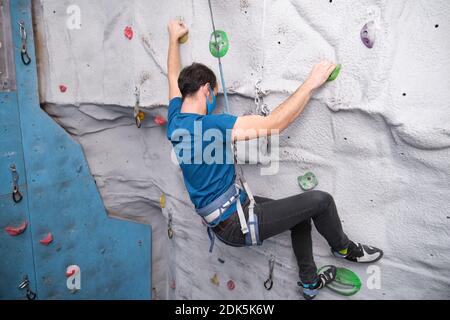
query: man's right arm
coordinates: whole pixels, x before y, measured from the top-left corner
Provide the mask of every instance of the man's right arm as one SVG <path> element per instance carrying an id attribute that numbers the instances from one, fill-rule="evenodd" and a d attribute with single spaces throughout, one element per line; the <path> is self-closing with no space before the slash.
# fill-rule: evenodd
<path id="1" fill-rule="evenodd" d="M 315 65 L 310 75 L 303 85 L 302 85 L 285 101 L 266 117 L 257 115 L 243 116 L 238 118 L 233 129 L 233 140 L 240 140 L 253 139 L 265 135 L 269 135 L 272 133 L 280 133 L 286 129 L 301 113 L 310 99 L 314 90 L 323 85 L 335 68 L 336 65 L 327 61 L 323 61 Z"/>

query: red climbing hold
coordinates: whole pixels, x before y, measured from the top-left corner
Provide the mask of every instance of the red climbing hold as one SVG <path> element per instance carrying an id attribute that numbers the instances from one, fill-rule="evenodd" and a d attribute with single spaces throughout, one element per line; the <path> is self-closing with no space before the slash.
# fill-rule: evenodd
<path id="1" fill-rule="evenodd" d="M 124 33 L 125 37 L 129 39 L 130 41 L 133 37 L 133 33 L 134 34 L 132 27 L 128 26 L 127 26 L 124 31 Z"/>
<path id="2" fill-rule="evenodd" d="M 25 232 L 26 229 L 28 225 L 28 222 L 25 222 L 20 225 L 20 226 L 16 228 L 12 227 L 9 227 L 5 228 L 5 230 L 9 235 L 14 237 L 19 235 Z"/>
<path id="3" fill-rule="evenodd" d="M 72 270 L 68 270 L 66 273 L 66 277 L 70 277 L 74 275 L 76 272 L 76 270 L 74 269 L 70 269 Z"/>
<path id="4" fill-rule="evenodd" d="M 234 290 L 235 288 L 235 284 L 233 280 L 229 280 L 227 283 L 227 286 L 230 291 Z"/>
<path id="5" fill-rule="evenodd" d="M 165 118 L 164 120 L 164 118 L 160 116 L 156 116 L 154 119 L 154 121 L 157 125 L 162 126 L 166 125 L 167 122 Z"/>
<path id="6" fill-rule="evenodd" d="M 52 233 L 48 233 L 48 235 L 44 238 L 41 240 L 40 241 L 41 244 L 46 246 L 50 245 L 51 242 L 53 242 L 53 238 Z"/>
<path id="7" fill-rule="evenodd" d="M 60 85 L 59 88 L 62 93 L 65 93 L 67 91 L 67 87 L 64 85 Z"/>

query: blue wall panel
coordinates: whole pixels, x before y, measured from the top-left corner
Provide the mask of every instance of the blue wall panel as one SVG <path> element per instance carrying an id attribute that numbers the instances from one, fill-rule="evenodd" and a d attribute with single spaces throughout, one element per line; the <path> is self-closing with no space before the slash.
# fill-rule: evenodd
<path id="1" fill-rule="evenodd" d="M 91 175 L 81 147 L 39 107 L 36 70 L 32 28 L 30 0 L 11 0 L 11 7 L 18 93 L 17 98 L 20 112 L 16 121 L 20 121 L 27 186 L 27 200 L 30 216 L 30 233 L 32 246 L 36 280 L 36 289 L 39 299 L 151 299 L 151 230 L 149 226 L 108 218 L 94 180 Z M 20 60 L 20 39 L 17 21 L 24 21 L 28 34 L 28 52 L 33 61 L 26 67 Z M 81 289 L 73 293 L 67 289 L 65 272 L 68 265 L 78 265 L 81 269 Z M 41 245 L 39 241 L 50 232 L 55 240 L 48 246 Z M 5 145 L 20 145 L 20 140 L 9 140 Z M 4 254 L 9 249 L 0 247 L 0 254 Z M 1 181 L 1 190 L 10 191 Z M 3 143 L 0 152 L 4 152 Z M 0 125 L 8 125 L 0 121 Z"/>
<path id="2" fill-rule="evenodd" d="M 31 282 L 32 289 L 36 287 L 32 249 L 31 236 L 30 227 L 22 234 L 16 237 L 11 236 L 4 231 L 7 226 L 16 227 L 29 220 L 27 201 L 27 193 L 26 178 L 23 157 L 21 135 L 19 123 L 19 116 L 16 91 L 7 93 L 0 93 L 0 253 L 2 258 L 0 260 L 0 299 L 24 299 L 26 292 L 18 290 L 18 286 L 26 274 Z M 12 199 L 12 177 L 10 169 L 10 164 L 15 164 L 19 177 L 19 189 L 24 198 L 21 202 L 16 204 Z"/>

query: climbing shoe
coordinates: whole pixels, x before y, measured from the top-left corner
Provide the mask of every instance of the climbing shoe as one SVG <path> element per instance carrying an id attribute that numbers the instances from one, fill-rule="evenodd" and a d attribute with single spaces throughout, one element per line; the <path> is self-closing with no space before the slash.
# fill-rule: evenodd
<path id="1" fill-rule="evenodd" d="M 323 267 L 318 275 L 318 280 L 313 283 L 306 283 L 298 282 L 298 284 L 303 290 L 303 297 L 307 300 L 311 300 L 315 298 L 318 294 L 320 289 L 324 288 L 327 285 L 334 281 L 336 277 L 336 272 L 337 268 L 331 265 Z"/>
<path id="2" fill-rule="evenodd" d="M 364 263 L 372 263 L 377 261 L 381 259 L 383 255 L 383 251 L 380 249 L 358 243 L 356 244 L 353 242 L 351 240 L 347 250 L 343 250 L 339 252 L 332 250 L 333 255 L 339 258 L 343 258 L 353 262 Z"/>

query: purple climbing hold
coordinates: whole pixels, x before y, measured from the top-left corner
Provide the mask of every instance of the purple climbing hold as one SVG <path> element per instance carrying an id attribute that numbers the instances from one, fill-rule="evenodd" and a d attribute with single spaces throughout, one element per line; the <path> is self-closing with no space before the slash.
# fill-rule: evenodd
<path id="1" fill-rule="evenodd" d="M 369 21 L 371 22 L 366 23 L 363 27 L 360 34 L 362 42 L 364 43 L 364 45 L 370 49 L 373 48 L 375 41 L 375 25 L 374 21 Z"/>

